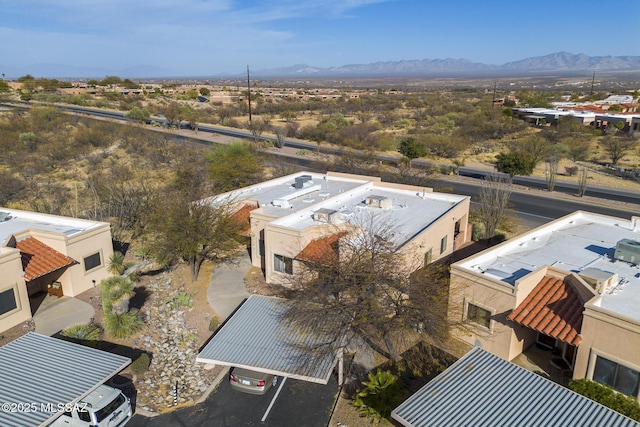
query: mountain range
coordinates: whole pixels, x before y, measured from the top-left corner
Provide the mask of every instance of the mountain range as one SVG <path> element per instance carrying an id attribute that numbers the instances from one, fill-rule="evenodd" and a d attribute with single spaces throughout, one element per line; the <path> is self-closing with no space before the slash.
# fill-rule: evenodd
<path id="1" fill-rule="evenodd" d="M 316 76 L 320 77 L 341 76 L 405 76 L 438 75 L 485 74 L 537 74 L 551 72 L 589 72 L 640 71 L 640 56 L 589 56 L 582 54 L 573 54 L 566 52 L 560 52 L 542 56 L 529 58 L 500 65 L 493 65 L 474 62 L 464 59 L 430 59 L 377 62 L 368 64 L 353 64 L 327 68 L 320 68 L 307 65 L 296 65 L 284 68 L 256 71 L 252 73 L 257 77 L 282 76 Z"/>
<path id="2" fill-rule="evenodd" d="M 261 78 L 292 77 L 312 78 L 317 77 L 401 77 L 474 75 L 525 75 L 547 73 L 582 73 L 601 72 L 640 71 L 640 56 L 592 56 L 562 52 L 529 58 L 500 65 L 485 64 L 464 59 L 433 59 L 388 61 L 365 64 L 352 64 L 326 68 L 317 67 L 305 64 L 299 64 L 281 68 L 252 70 L 252 76 Z M 23 75 L 30 74 L 36 77 L 59 78 L 101 78 L 108 75 L 133 78 L 146 78 L 177 77 L 169 70 L 157 67 L 142 65 L 121 69 L 107 69 L 95 67 L 79 67 L 57 64 L 34 64 L 22 67 L 0 66 L 0 71 L 4 72 L 8 78 L 16 78 Z M 245 73 L 198 76 L 204 78 L 225 78 L 241 77 Z"/>

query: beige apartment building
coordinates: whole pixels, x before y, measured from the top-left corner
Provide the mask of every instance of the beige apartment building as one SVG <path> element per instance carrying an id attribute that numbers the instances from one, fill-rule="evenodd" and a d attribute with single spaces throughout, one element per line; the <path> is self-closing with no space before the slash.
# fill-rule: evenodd
<path id="1" fill-rule="evenodd" d="M 571 373 L 573 379 L 589 378 L 627 394 L 639 396 L 640 372 L 640 217 L 627 220 L 578 211 L 451 265 L 450 318 L 462 326 L 454 328 L 454 335 L 470 346 L 477 346 L 510 361 L 534 344 L 552 351 L 548 353 L 552 364 Z"/>
<path id="2" fill-rule="evenodd" d="M 49 298 L 65 296 L 75 296 L 97 285 L 104 279 L 112 275 L 108 272 L 107 263 L 113 253 L 110 227 L 107 223 L 36 213 L 4 208 L 0 208 L 0 298 L 0 332 L 20 324 L 33 316 L 29 298 L 41 292 L 46 292 Z"/>
<path id="3" fill-rule="evenodd" d="M 449 255 L 458 247 L 470 240 L 471 234 L 468 222 L 469 197 L 435 192 L 428 188 L 382 182 L 380 178 L 329 172 L 325 174 L 300 172 L 223 194 L 211 199 L 229 201 L 238 205 L 237 218 L 247 221 L 251 244 L 252 265 L 261 268 L 268 283 L 286 284 L 299 268 L 299 261 L 311 258 L 319 260 L 335 251 L 341 240 L 354 235 L 346 232 L 356 229 L 366 233 L 366 227 L 392 227 L 394 249 L 402 253 L 408 265 L 418 268 L 427 263 Z"/>

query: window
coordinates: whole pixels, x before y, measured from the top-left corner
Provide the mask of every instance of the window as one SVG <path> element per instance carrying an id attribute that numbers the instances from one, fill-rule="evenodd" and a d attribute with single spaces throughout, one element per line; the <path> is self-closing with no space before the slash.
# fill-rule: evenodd
<path id="1" fill-rule="evenodd" d="M 274 257 L 274 270 L 283 273 L 289 274 L 293 274 L 293 259 L 285 256 L 276 254 Z"/>
<path id="2" fill-rule="evenodd" d="M 639 390 L 640 372 L 604 358 L 600 356 L 596 356 L 596 361 L 593 376 L 593 380 L 602 384 L 609 385 L 615 390 L 626 395 L 637 396 Z"/>
<path id="3" fill-rule="evenodd" d="M 100 251 L 96 253 L 86 257 L 83 259 L 85 271 L 89 271 L 101 266 L 102 262 L 101 261 L 101 256 Z"/>
<path id="4" fill-rule="evenodd" d="M 447 240 L 448 236 L 446 234 L 441 240 L 440 250 L 440 254 L 442 254 L 446 251 L 447 247 Z"/>
<path id="5" fill-rule="evenodd" d="M 433 258 L 432 252 L 433 254 L 433 249 L 428 249 L 430 250 L 425 253 L 424 262 L 424 264 L 425 266 L 430 264 L 432 261 L 432 256 Z"/>
<path id="6" fill-rule="evenodd" d="M 0 292 L 0 316 L 11 312 L 17 309 L 18 307 L 16 295 L 14 288 L 10 288 Z"/>
<path id="7" fill-rule="evenodd" d="M 467 308 L 467 320 L 478 324 L 490 330 L 490 324 L 491 312 L 488 310 L 480 307 L 471 303 L 468 303 Z"/>

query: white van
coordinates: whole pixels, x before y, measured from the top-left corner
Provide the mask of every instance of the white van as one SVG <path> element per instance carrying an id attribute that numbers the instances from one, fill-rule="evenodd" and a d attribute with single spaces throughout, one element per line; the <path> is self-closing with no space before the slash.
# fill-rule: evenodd
<path id="1" fill-rule="evenodd" d="M 132 417 L 132 408 L 129 399 L 119 390 L 105 385 L 101 385 L 75 405 L 70 410 L 65 412 L 52 423 L 49 427 L 120 427 L 125 425 Z"/>

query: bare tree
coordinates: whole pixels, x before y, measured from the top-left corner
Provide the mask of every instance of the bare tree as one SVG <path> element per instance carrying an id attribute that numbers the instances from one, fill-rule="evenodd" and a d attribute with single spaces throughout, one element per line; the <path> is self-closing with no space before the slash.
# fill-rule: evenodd
<path id="1" fill-rule="evenodd" d="M 484 181 L 479 191 L 478 200 L 477 216 L 484 227 L 484 239 L 490 239 L 496 235 L 497 229 L 500 223 L 506 218 L 509 201 L 512 191 L 510 179 L 502 178 L 497 175 L 492 174 L 486 176 Z"/>
<path id="2" fill-rule="evenodd" d="M 637 141 L 631 138 L 614 136 L 605 136 L 598 141 L 604 151 L 611 159 L 612 164 L 615 165 L 628 153 L 636 147 Z"/>
<path id="3" fill-rule="evenodd" d="M 275 126 L 273 130 L 276 136 L 276 147 L 279 148 L 283 148 L 285 144 L 286 134 L 287 134 L 287 130 L 285 127 L 281 126 Z"/>
<path id="4" fill-rule="evenodd" d="M 247 129 L 252 133 L 254 141 L 257 145 L 260 142 L 262 134 L 270 128 L 270 121 L 266 118 L 256 118 L 247 124 Z"/>
<path id="5" fill-rule="evenodd" d="M 374 215 L 346 226 L 336 227 L 334 236 L 326 241 L 330 249 L 317 256 L 300 255 L 298 266 L 289 286 L 291 292 L 289 296 L 301 303 L 292 305 L 286 317 L 292 322 L 317 328 L 322 331 L 329 348 L 333 348 L 337 344 L 359 350 L 366 344 L 382 355 L 396 361 L 400 360 L 403 352 L 421 342 L 433 345 L 443 343 L 448 336 L 450 324 L 447 315 L 448 291 L 448 266 L 441 264 L 429 264 L 426 270 L 415 270 L 421 262 L 398 250 L 393 242 L 394 227 Z M 319 347 L 309 350 L 322 351 Z"/>
<path id="6" fill-rule="evenodd" d="M 548 191 L 554 191 L 556 178 L 558 171 L 559 162 L 559 158 L 555 155 L 549 157 L 546 161 L 545 168 L 545 172 L 547 184 Z"/>

